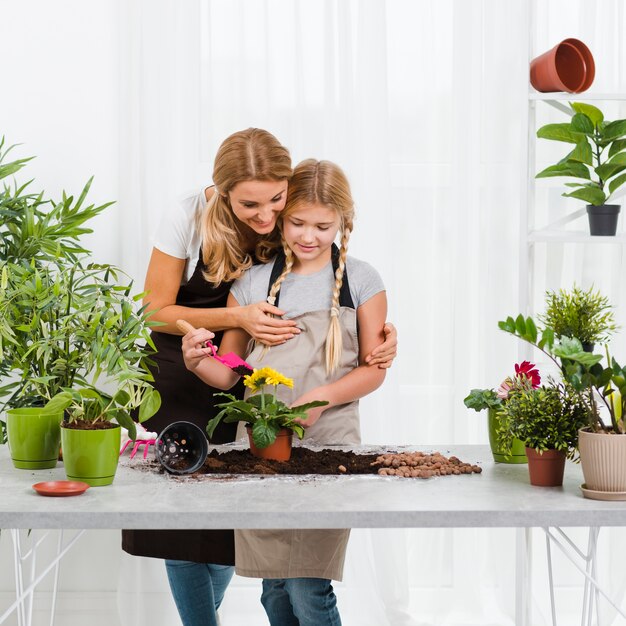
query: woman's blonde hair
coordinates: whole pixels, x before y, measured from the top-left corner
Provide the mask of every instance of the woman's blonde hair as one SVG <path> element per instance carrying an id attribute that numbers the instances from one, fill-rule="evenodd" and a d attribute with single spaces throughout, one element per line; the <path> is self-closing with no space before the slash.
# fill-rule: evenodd
<path id="1" fill-rule="evenodd" d="M 262 129 L 251 128 L 231 134 L 221 145 L 215 158 L 213 176 L 215 191 L 200 219 L 204 268 L 203 275 L 206 280 L 215 285 L 232 281 L 240 277 L 253 263 L 251 255 L 240 248 L 240 234 L 238 220 L 231 208 L 228 194 L 237 183 L 251 180 L 268 181 L 289 180 L 292 174 L 291 158 L 288 150 L 270 133 Z M 268 262 L 279 245 L 279 234 L 275 231 L 260 238 L 256 246 L 255 255 L 261 262 Z"/>
<path id="2" fill-rule="evenodd" d="M 304 205 L 321 205 L 335 210 L 340 218 L 339 230 L 341 239 L 339 249 L 339 262 L 334 276 L 335 280 L 332 296 L 330 323 L 326 343 L 326 371 L 331 374 L 338 366 L 342 351 L 342 338 L 339 320 L 339 299 L 345 268 L 349 238 L 353 228 L 354 212 L 354 203 L 347 178 L 339 166 L 331 162 L 309 159 L 297 164 L 289 183 L 286 206 L 279 218 L 278 224 L 281 231 L 284 218 Z M 268 300 L 273 303 L 283 281 L 292 268 L 294 260 L 293 254 L 282 237 L 282 243 L 286 258 L 284 270 L 271 287 Z"/>

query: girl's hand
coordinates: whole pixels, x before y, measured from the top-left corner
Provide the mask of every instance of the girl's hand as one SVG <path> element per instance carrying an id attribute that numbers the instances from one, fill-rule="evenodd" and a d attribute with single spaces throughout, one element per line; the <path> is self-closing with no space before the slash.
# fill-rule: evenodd
<path id="1" fill-rule="evenodd" d="M 300 330 L 296 326 L 296 321 L 279 319 L 285 312 L 266 302 L 259 302 L 253 304 L 239 307 L 237 312 L 238 318 L 238 325 L 242 328 L 255 340 L 269 346 L 279 345 L 292 338 L 295 334 L 299 334 Z"/>
<path id="2" fill-rule="evenodd" d="M 326 405 L 321 407 L 317 407 L 307 410 L 307 419 L 296 419 L 294 421 L 300 424 L 305 428 L 310 427 L 318 421 L 322 414 L 330 405 Z M 327 400 L 324 396 L 323 387 L 318 387 L 300 396 L 291 406 L 293 407 L 305 404 L 317 400 Z"/>
<path id="3" fill-rule="evenodd" d="M 383 330 L 385 337 L 385 341 L 374 349 L 365 359 L 366 365 L 377 365 L 381 369 L 390 368 L 397 354 L 397 332 L 393 324 L 388 322 L 384 325 Z"/>
<path id="4" fill-rule="evenodd" d="M 206 346 L 206 342 L 210 340 L 215 336 L 214 333 L 203 328 L 198 328 L 185 334 L 182 339 L 182 349 L 184 362 L 187 369 L 191 371 L 195 371 L 203 360 L 208 356 L 212 356 L 211 350 Z"/>

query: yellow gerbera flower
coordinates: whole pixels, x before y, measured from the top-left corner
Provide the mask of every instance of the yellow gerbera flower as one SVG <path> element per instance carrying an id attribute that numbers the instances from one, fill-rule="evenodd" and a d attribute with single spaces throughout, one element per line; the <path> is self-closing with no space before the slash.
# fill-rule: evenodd
<path id="1" fill-rule="evenodd" d="M 293 380 L 286 377 L 272 368 L 266 367 L 259 369 L 255 369 L 253 373 L 244 377 L 244 385 L 251 389 L 253 391 L 257 391 L 266 384 L 275 386 L 282 384 L 290 388 L 293 388 Z"/>

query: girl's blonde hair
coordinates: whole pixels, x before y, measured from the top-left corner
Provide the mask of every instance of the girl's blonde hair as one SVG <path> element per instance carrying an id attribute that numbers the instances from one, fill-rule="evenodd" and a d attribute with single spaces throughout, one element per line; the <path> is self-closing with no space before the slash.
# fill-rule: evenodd
<path id="1" fill-rule="evenodd" d="M 238 279 L 253 263 L 251 255 L 239 247 L 240 235 L 238 220 L 231 208 L 228 194 L 237 183 L 251 180 L 268 181 L 289 180 L 292 174 L 291 158 L 287 149 L 270 133 L 262 129 L 251 128 L 231 134 L 221 145 L 215 159 L 213 177 L 215 192 L 200 218 L 200 226 L 204 267 L 203 276 L 209 282 L 216 285 Z M 279 234 L 275 231 L 260 238 L 256 246 L 255 255 L 261 262 L 268 262 L 279 245 Z"/>
<path id="2" fill-rule="evenodd" d="M 286 206 L 277 222 L 282 233 L 283 219 L 304 205 L 321 205 L 335 210 L 340 217 L 340 231 L 339 261 L 335 276 L 332 298 L 330 323 L 326 343 L 326 371 L 330 374 L 337 368 L 342 352 L 342 338 L 339 320 L 339 300 L 345 267 L 349 237 L 353 229 L 354 205 L 348 180 L 339 166 L 331 162 L 308 159 L 297 165 L 289 184 Z M 283 281 L 292 268 L 294 260 L 293 253 L 282 237 L 282 243 L 286 258 L 284 270 L 271 287 L 268 300 L 273 303 Z"/>

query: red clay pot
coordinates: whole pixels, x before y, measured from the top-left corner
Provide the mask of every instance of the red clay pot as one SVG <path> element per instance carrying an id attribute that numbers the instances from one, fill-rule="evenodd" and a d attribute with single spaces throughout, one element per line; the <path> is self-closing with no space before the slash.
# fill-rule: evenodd
<path id="1" fill-rule="evenodd" d="M 252 428 L 246 425 L 246 430 L 248 434 L 251 454 L 259 458 L 281 461 L 288 461 L 291 455 L 293 432 L 291 429 L 283 428 L 278 432 L 275 442 L 264 448 L 258 448 L 254 443 L 252 436 Z"/>
<path id="2" fill-rule="evenodd" d="M 573 38 L 564 40 L 548 51 L 532 60 L 530 66 L 530 82 L 537 91 L 544 92 L 557 92 L 561 91 L 573 93 L 579 93 L 589 88 L 595 78 L 595 64 L 589 48 L 582 42 Z"/>
<path id="3" fill-rule="evenodd" d="M 526 447 L 530 480 L 531 485 L 540 486 L 561 486 L 563 483 L 564 471 L 566 456 L 564 452 L 555 450 L 546 450 L 541 453 L 532 448 Z"/>

